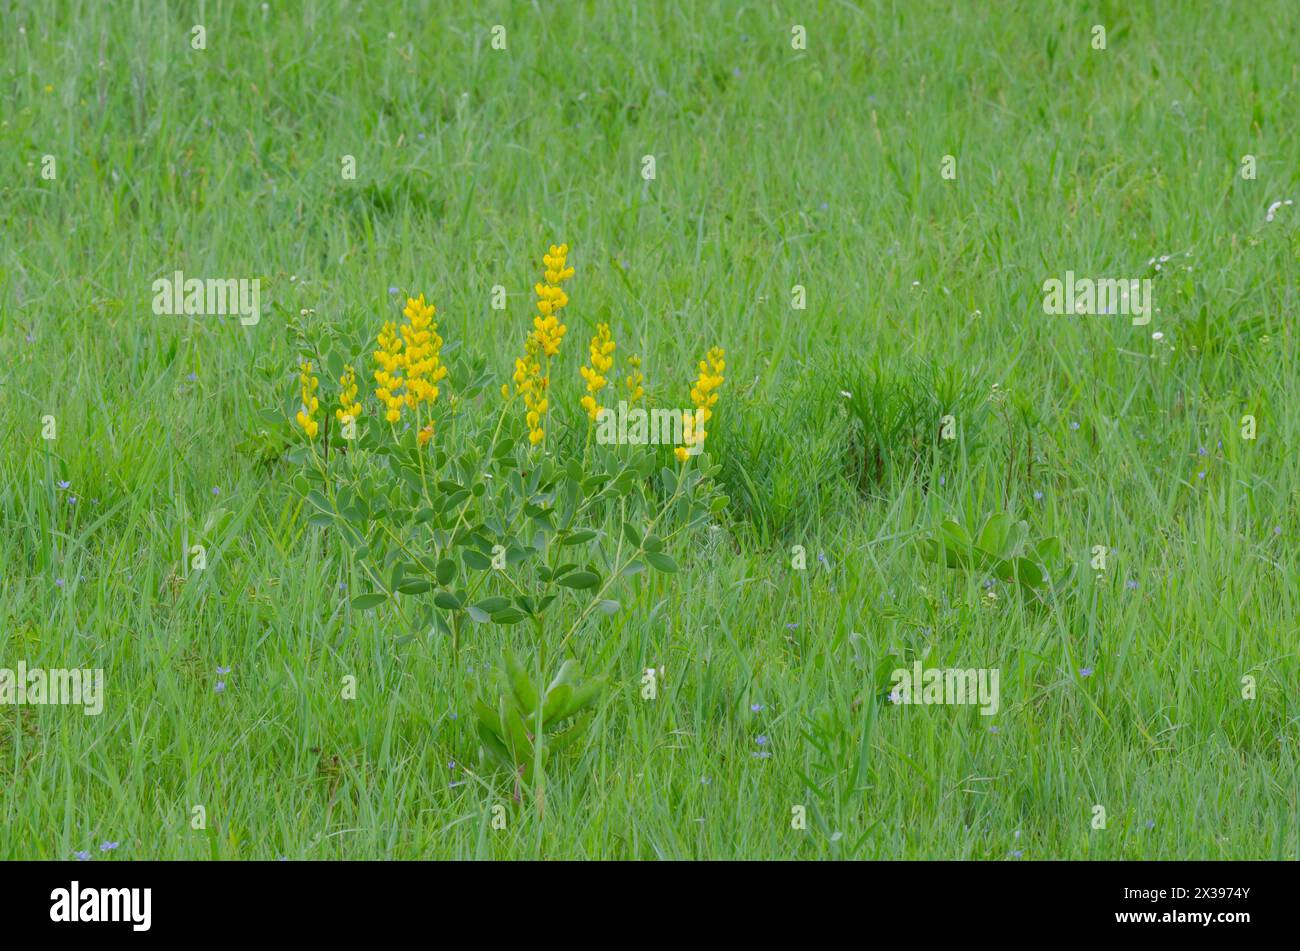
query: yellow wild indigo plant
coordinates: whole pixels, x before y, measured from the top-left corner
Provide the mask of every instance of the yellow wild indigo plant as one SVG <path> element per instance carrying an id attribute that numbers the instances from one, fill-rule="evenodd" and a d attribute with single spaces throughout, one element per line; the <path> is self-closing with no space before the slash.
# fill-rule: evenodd
<path id="1" fill-rule="evenodd" d="M 536 313 L 512 373 L 513 392 L 480 368 L 466 372 L 454 398 L 439 398 L 447 376 L 434 307 L 421 296 L 407 299 L 401 320 L 384 322 L 374 345 L 334 333 L 323 348 L 305 347 L 338 383 L 336 418 L 368 425 L 344 426 L 339 452 L 316 452 L 320 397 L 314 363 L 301 360 L 298 379 L 299 411 L 279 414 L 307 436 L 288 456 L 303 468 L 293 477 L 310 526 L 325 530 L 324 543 L 335 544 L 349 572 L 350 606 L 356 612 L 387 608 L 401 621 L 398 645 L 416 637 L 459 654 L 461 634 L 470 626 L 529 626 L 534 636 L 534 656 L 527 664 L 507 661 L 508 689 L 469 690 L 492 701 L 475 706 L 483 752 L 532 786 L 540 805 L 544 777 L 565 744 L 584 737 L 579 713 L 597 705 L 604 687 L 581 685 L 565 649 L 596 629 L 602 617 L 621 611 L 618 591 L 647 569 L 671 574 L 679 569 L 670 546 L 680 546 L 727 503 L 713 482 L 717 464 L 687 470 L 669 468 L 661 446 L 627 441 L 560 462 L 544 451 L 549 415 L 556 408 L 550 380 L 567 329 L 561 318 L 569 300 L 563 285 L 574 275 L 564 244 L 544 254 L 543 282 L 536 284 Z M 595 420 L 616 392 L 614 336 L 608 323 L 599 323 L 587 351 L 591 361 L 576 374 L 556 372 L 576 393 L 564 408 Z M 690 392 L 704 422 L 711 416 L 725 367 L 720 348 L 709 351 Z M 640 358 L 630 357 L 622 384 L 629 402 L 647 402 Z M 456 420 L 456 439 L 434 439 L 434 409 Z M 495 422 L 470 410 L 499 387 L 502 398 Z M 375 407 L 365 413 L 357 379 L 371 374 Z M 554 663 L 560 670 L 545 695 L 531 688 Z M 512 415 L 514 396 L 524 402 L 523 428 Z M 695 445 L 704 439 L 703 425 L 689 435 Z M 373 355 L 367 367 L 356 356 L 367 349 Z M 506 708 L 496 702 L 508 692 L 512 699 Z"/>

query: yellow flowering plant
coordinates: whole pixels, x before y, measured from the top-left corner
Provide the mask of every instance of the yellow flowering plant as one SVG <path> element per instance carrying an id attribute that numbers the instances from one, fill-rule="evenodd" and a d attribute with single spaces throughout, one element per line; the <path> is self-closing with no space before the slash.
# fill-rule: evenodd
<path id="1" fill-rule="evenodd" d="M 601 617 L 620 611 L 617 588 L 648 569 L 671 573 L 679 568 L 669 548 L 727 504 L 711 480 L 719 468 L 698 456 L 699 466 L 672 466 L 666 447 L 591 444 L 592 425 L 614 395 L 616 345 L 609 324 L 597 323 L 580 372 L 560 371 L 568 295 L 563 286 L 575 275 L 564 244 L 543 255 L 543 280 L 536 285 L 535 311 L 509 384 L 495 380 L 479 358 L 458 356 L 449 369 L 434 305 L 422 295 L 407 299 L 399 320 L 386 320 L 368 345 L 333 334 L 322 354 L 304 340 L 311 357 L 300 364 L 297 415 L 291 414 L 300 439 L 288 458 L 302 466 L 296 478 L 309 522 L 340 543 L 351 607 L 359 612 L 390 606 L 405 626 L 398 640 L 447 638 L 455 655 L 468 631 L 484 626 L 530 626 L 535 649 L 532 678 Z M 507 751 L 520 763 L 542 765 L 544 750 L 524 751 L 508 718 L 481 724 L 497 761 Z M 510 682 L 511 714 L 526 723 L 564 720 L 528 707 L 531 692 L 514 671 Z M 332 432 L 318 425 L 318 365 L 337 383 Z M 640 359 L 627 361 L 623 397 L 646 402 Z M 721 355 L 695 385 L 711 410 L 721 379 Z M 556 406 L 551 380 L 564 380 L 576 396 Z M 537 734 L 539 743 L 560 735 L 549 728 Z M 359 379 L 373 380 L 371 394 L 360 393 Z"/>

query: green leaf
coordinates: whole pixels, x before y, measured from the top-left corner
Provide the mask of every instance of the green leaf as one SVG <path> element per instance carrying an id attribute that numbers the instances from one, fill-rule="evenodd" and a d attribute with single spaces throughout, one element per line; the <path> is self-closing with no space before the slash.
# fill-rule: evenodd
<path id="1" fill-rule="evenodd" d="M 402 594 L 419 594 L 427 592 L 432 588 L 432 584 L 428 580 L 422 579 L 411 579 L 403 582 L 395 589 Z"/>
<path id="2" fill-rule="evenodd" d="M 625 521 L 622 526 L 623 535 L 634 548 L 640 548 L 642 543 L 642 538 L 640 533 L 632 523 Z"/>
<path id="3" fill-rule="evenodd" d="M 563 719 L 578 713 L 596 701 L 605 686 L 605 678 L 601 676 L 593 679 L 574 690 L 569 702 L 563 710 L 557 714 L 557 719 Z"/>
<path id="4" fill-rule="evenodd" d="M 455 577 L 457 570 L 457 565 L 455 561 L 450 558 L 444 558 L 437 563 L 434 570 L 434 574 L 437 581 L 440 585 L 448 585 Z"/>
<path id="5" fill-rule="evenodd" d="M 483 599 L 478 602 L 476 606 L 488 614 L 493 614 L 509 606 L 510 603 L 508 598 L 496 596 Z"/>
<path id="6" fill-rule="evenodd" d="M 514 607 L 508 607 L 504 609 L 491 614 L 491 619 L 493 623 L 504 625 L 513 625 L 525 619 L 528 615 Z"/>
<path id="7" fill-rule="evenodd" d="M 472 702 L 473 709 L 480 723 L 499 737 L 504 735 L 503 727 L 497 712 L 481 700 L 478 696 L 474 696 Z"/>
<path id="8" fill-rule="evenodd" d="M 332 350 L 325 356 L 325 364 L 331 378 L 331 382 L 337 384 L 343 374 L 345 366 L 345 362 L 342 356 L 337 352 Z"/>
<path id="9" fill-rule="evenodd" d="M 647 562 L 656 569 L 663 572 L 672 573 L 679 571 L 679 567 L 672 557 L 665 553 L 661 552 L 647 552 L 645 556 Z"/>
<path id="10" fill-rule="evenodd" d="M 519 705 L 524 711 L 531 713 L 537 708 L 539 699 L 535 686 L 513 652 L 507 649 L 504 653 L 506 669 L 508 674 L 512 690 Z"/>
<path id="11" fill-rule="evenodd" d="M 677 477 L 673 470 L 664 467 L 660 473 L 665 493 L 670 497 L 676 493 L 677 485 Z"/>
<path id="12" fill-rule="evenodd" d="M 568 683 L 555 686 L 548 690 L 542 713 L 542 723 L 543 727 L 555 719 L 559 711 L 566 709 L 572 698 L 575 689 Z"/>
<path id="13" fill-rule="evenodd" d="M 588 571 L 575 571 L 557 580 L 556 584 L 576 589 L 583 590 L 595 587 L 600 581 L 600 577 L 595 573 Z"/>
<path id="14" fill-rule="evenodd" d="M 980 531 L 975 545 L 985 552 L 997 558 L 1005 558 L 1009 555 L 1003 550 L 1011 533 L 1013 522 L 1011 516 L 1005 513 L 997 513 L 988 517 Z"/>
<path id="15" fill-rule="evenodd" d="M 491 619 L 489 613 L 485 611 L 477 605 L 471 605 L 466 609 L 469 616 L 474 623 L 479 624 L 488 623 Z"/>
<path id="16" fill-rule="evenodd" d="M 999 579 L 1008 582 L 1016 582 L 1032 587 L 1038 587 L 1044 583 L 1044 574 L 1040 566 L 1031 560 L 1023 557 L 1017 558 L 1003 561 L 997 567 L 996 574 Z"/>
<path id="17" fill-rule="evenodd" d="M 359 611 L 364 611 L 375 607 L 387 600 L 387 595 L 383 593 L 369 593 L 358 595 L 351 600 L 350 604 L 352 609 Z"/>
<path id="18" fill-rule="evenodd" d="M 571 684 L 575 682 L 579 671 L 578 663 L 572 659 L 566 659 L 561 666 L 555 677 L 547 688 L 548 692 L 563 684 Z"/>
<path id="19" fill-rule="evenodd" d="M 434 596 L 434 604 L 446 610 L 457 610 L 462 607 L 462 603 L 456 596 L 449 592 L 444 590 L 439 590 Z"/>
<path id="20" fill-rule="evenodd" d="M 587 542 L 597 537 L 598 532 L 591 529 L 580 529 L 574 531 L 562 540 L 561 544 L 566 546 L 579 544 Z"/>
<path id="21" fill-rule="evenodd" d="M 647 534 L 644 539 L 644 548 L 647 553 L 654 553 L 661 552 L 663 548 L 663 540 L 654 534 Z"/>
<path id="22" fill-rule="evenodd" d="M 468 569 L 481 571 L 491 568 L 491 559 L 486 555 L 475 549 L 467 548 L 462 551 L 462 559 Z"/>

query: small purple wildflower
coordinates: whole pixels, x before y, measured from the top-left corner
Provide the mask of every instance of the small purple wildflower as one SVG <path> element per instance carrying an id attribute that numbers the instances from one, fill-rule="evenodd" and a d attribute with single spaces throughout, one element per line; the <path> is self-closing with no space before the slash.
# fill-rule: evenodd
<path id="1" fill-rule="evenodd" d="M 794 622 L 788 623 L 785 626 L 787 630 L 793 630 L 797 629 L 799 625 L 798 622 Z"/>
<path id="2" fill-rule="evenodd" d="M 1200 471 L 1197 475 L 1198 480 L 1203 480 L 1206 474 L 1205 471 Z"/>
<path id="3" fill-rule="evenodd" d="M 220 493 L 220 487 L 214 486 L 211 490 L 213 496 L 218 496 Z"/>
<path id="4" fill-rule="evenodd" d="M 1022 850 L 1013 850 L 1010 855 L 1015 858 L 1020 858 L 1024 855 Z"/>
<path id="5" fill-rule="evenodd" d="M 1094 672 L 1094 668 L 1088 667 L 1084 667 L 1079 670 L 1080 676 L 1086 678 L 1091 676 Z"/>
<path id="6" fill-rule="evenodd" d="M 755 703 L 750 706 L 751 712 L 757 713 L 760 712 L 764 709 L 764 705 L 759 703 Z"/>
<path id="7" fill-rule="evenodd" d="M 1275 536 L 1281 535 L 1282 531 L 1280 526 L 1275 526 L 1273 531 Z"/>
<path id="8" fill-rule="evenodd" d="M 35 336 L 29 332 L 25 337 L 27 343 L 35 343 Z"/>
<path id="9" fill-rule="evenodd" d="M 1076 431 L 1080 429 L 1080 424 L 1076 421 L 1071 421 L 1070 426 L 1070 430 Z"/>
<path id="10" fill-rule="evenodd" d="M 75 857 L 79 861 L 83 861 L 90 860 L 92 854 L 87 850 L 73 852 Z"/>
<path id="11" fill-rule="evenodd" d="M 395 286 L 391 286 L 387 289 L 390 295 L 397 295 L 400 289 Z"/>
<path id="12" fill-rule="evenodd" d="M 68 504 L 74 505 L 78 502 L 78 497 L 74 495 L 70 495 L 68 498 Z"/>
<path id="13" fill-rule="evenodd" d="M 761 746 L 766 745 L 768 741 L 768 737 L 765 735 L 761 735 L 756 738 L 756 743 Z"/>
<path id="14" fill-rule="evenodd" d="M 215 685 L 215 692 L 219 694 L 224 693 L 226 688 L 226 681 L 218 681 Z"/>
<path id="15" fill-rule="evenodd" d="M 58 489 L 62 490 L 67 490 L 70 486 L 70 482 L 65 480 L 61 480 L 57 482 Z"/>
<path id="16" fill-rule="evenodd" d="M 56 587 L 63 588 L 65 583 L 64 579 L 60 578 L 55 580 Z"/>
<path id="17" fill-rule="evenodd" d="M 119 843 L 115 841 L 105 841 L 100 846 L 101 853 L 115 850 L 119 847 Z"/>
<path id="18" fill-rule="evenodd" d="M 1033 498 L 1037 501 L 1040 501 L 1045 497 L 1041 491 L 1035 491 L 1033 494 Z"/>
<path id="19" fill-rule="evenodd" d="M 219 675 L 226 675 L 230 673 L 231 669 L 229 666 L 218 666 L 216 669 L 216 673 Z"/>
<path id="20" fill-rule="evenodd" d="M 1139 582 L 1135 579 L 1128 579 L 1126 582 L 1126 587 L 1130 590 L 1137 590 L 1139 587 Z"/>
<path id="21" fill-rule="evenodd" d="M 187 375 L 187 382 L 195 382 L 197 379 L 197 373 L 192 372 Z"/>
<path id="22" fill-rule="evenodd" d="M 989 727 L 989 732 L 996 735 L 1000 733 L 1000 728 L 995 725 Z"/>

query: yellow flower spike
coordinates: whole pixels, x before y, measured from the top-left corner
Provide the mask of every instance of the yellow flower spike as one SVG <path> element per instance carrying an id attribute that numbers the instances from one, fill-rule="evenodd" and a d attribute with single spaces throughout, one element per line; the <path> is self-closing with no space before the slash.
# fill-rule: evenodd
<path id="1" fill-rule="evenodd" d="M 434 435 L 434 426 L 432 421 L 423 427 L 417 435 L 417 439 L 420 446 L 424 446 L 428 444 Z"/>
<path id="2" fill-rule="evenodd" d="M 436 308 L 421 295 L 417 298 L 408 298 L 402 314 L 407 320 L 399 327 L 392 322 L 385 322 L 378 339 L 378 349 L 373 353 L 378 367 L 374 373 L 376 395 L 385 408 L 385 420 L 394 424 L 400 421 L 403 406 L 415 412 L 421 403 L 433 404 L 440 396 L 439 384 L 449 373 L 441 361 L 442 337 L 437 333 Z M 429 435 L 422 438 L 421 445 L 426 444 L 433 433 L 429 428 Z"/>
<path id="3" fill-rule="evenodd" d="M 543 257 L 543 282 L 535 285 L 537 314 L 533 319 L 532 329 L 525 339 L 524 357 L 516 360 L 512 378 L 515 395 L 523 395 L 530 445 L 538 445 L 545 436 L 544 418 L 548 407 L 549 374 L 544 373 L 542 361 L 558 357 L 567 326 L 559 322 L 558 314 L 570 301 L 559 284 L 573 275 L 573 269 L 566 266 L 568 245 L 551 245 Z M 509 400 L 509 385 L 502 387 L 502 397 Z"/>
<path id="4" fill-rule="evenodd" d="M 624 381 L 628 394 L 627 401 L 629 405 L 633 404 L 644 395 L 644 376 L 640 369 L 641 365 L 641 360 L 639 356 L 634 354 L 627 358 L 627 364 L 631 369 Z"/>
<path id="5" fill-rule="evenodd" d="M 362 408 L 357 399 L 358 386 L 354 370 L 349 364 L 340 378 L 339 407 L 335 410 L 335 414 L 340 423 L 344 423 L 349 418 L 354 421 L 362 415 Z"/>
<path id="6" fill-rule="evenodd" d="M 597 327 L 597 332 L 589 344 L 590 366 L 580 366 L 580 374 L 586 383 L 587 394 L 580 400 L 580 404 L 594 423 L 601 408 L 594 395 L 606 387 L 608 381 L 604 375 L 612 368 L 613 362 L 612 354 L 615 349 L 608 324 L 600 323 Z"/>
<path id="7" fill-rule="evenodd" d="M 704 426 L 713 416 L 712 407 L 717 404 L 719 395 L 717 391 L 724 382 L 725 352 L 722 348 L 712 347 L 698 365 L 698 375 L 690 390 L 691 398 L 696 408 L 695 413 L 683 412 L 683 439 L 685 446 L 676 448 L 674 454 L 680 462 L 685 463 L 690 454 L 686 447 L 702 446 L 707 435 Z M 695 429 L 697 420 L 700 424 L 699 429 Z"/>
<path id="8" fill-rule="evenodd" d="M 319 399 L 313 395 L 319 384 L 319 379 L 312 374 L 313 366 L 312 361 L 300 361 L 299 370 L 299 380 L 301 400 L 301 406 L 294 419 L 310 439 L 314 439 L 319 429 L 319 424 L 314 417 L 319 407 Z"/>
<path id="9" fill-rule="evenodd" d="M 403 368 L 404 361 L 402 352 L 403 340 L 393 322 L 389 321 L 384 324 L 378 337 L 378 349 L 372 354 L 378 366 L 374 373 L 376 396 L 386 409 L 385 418 L 389 423 L 397 423 L 400 419 L 400 408 L 404 400 L 397 392 L 403 388 L 405 380 L 396 372 Z"/>

